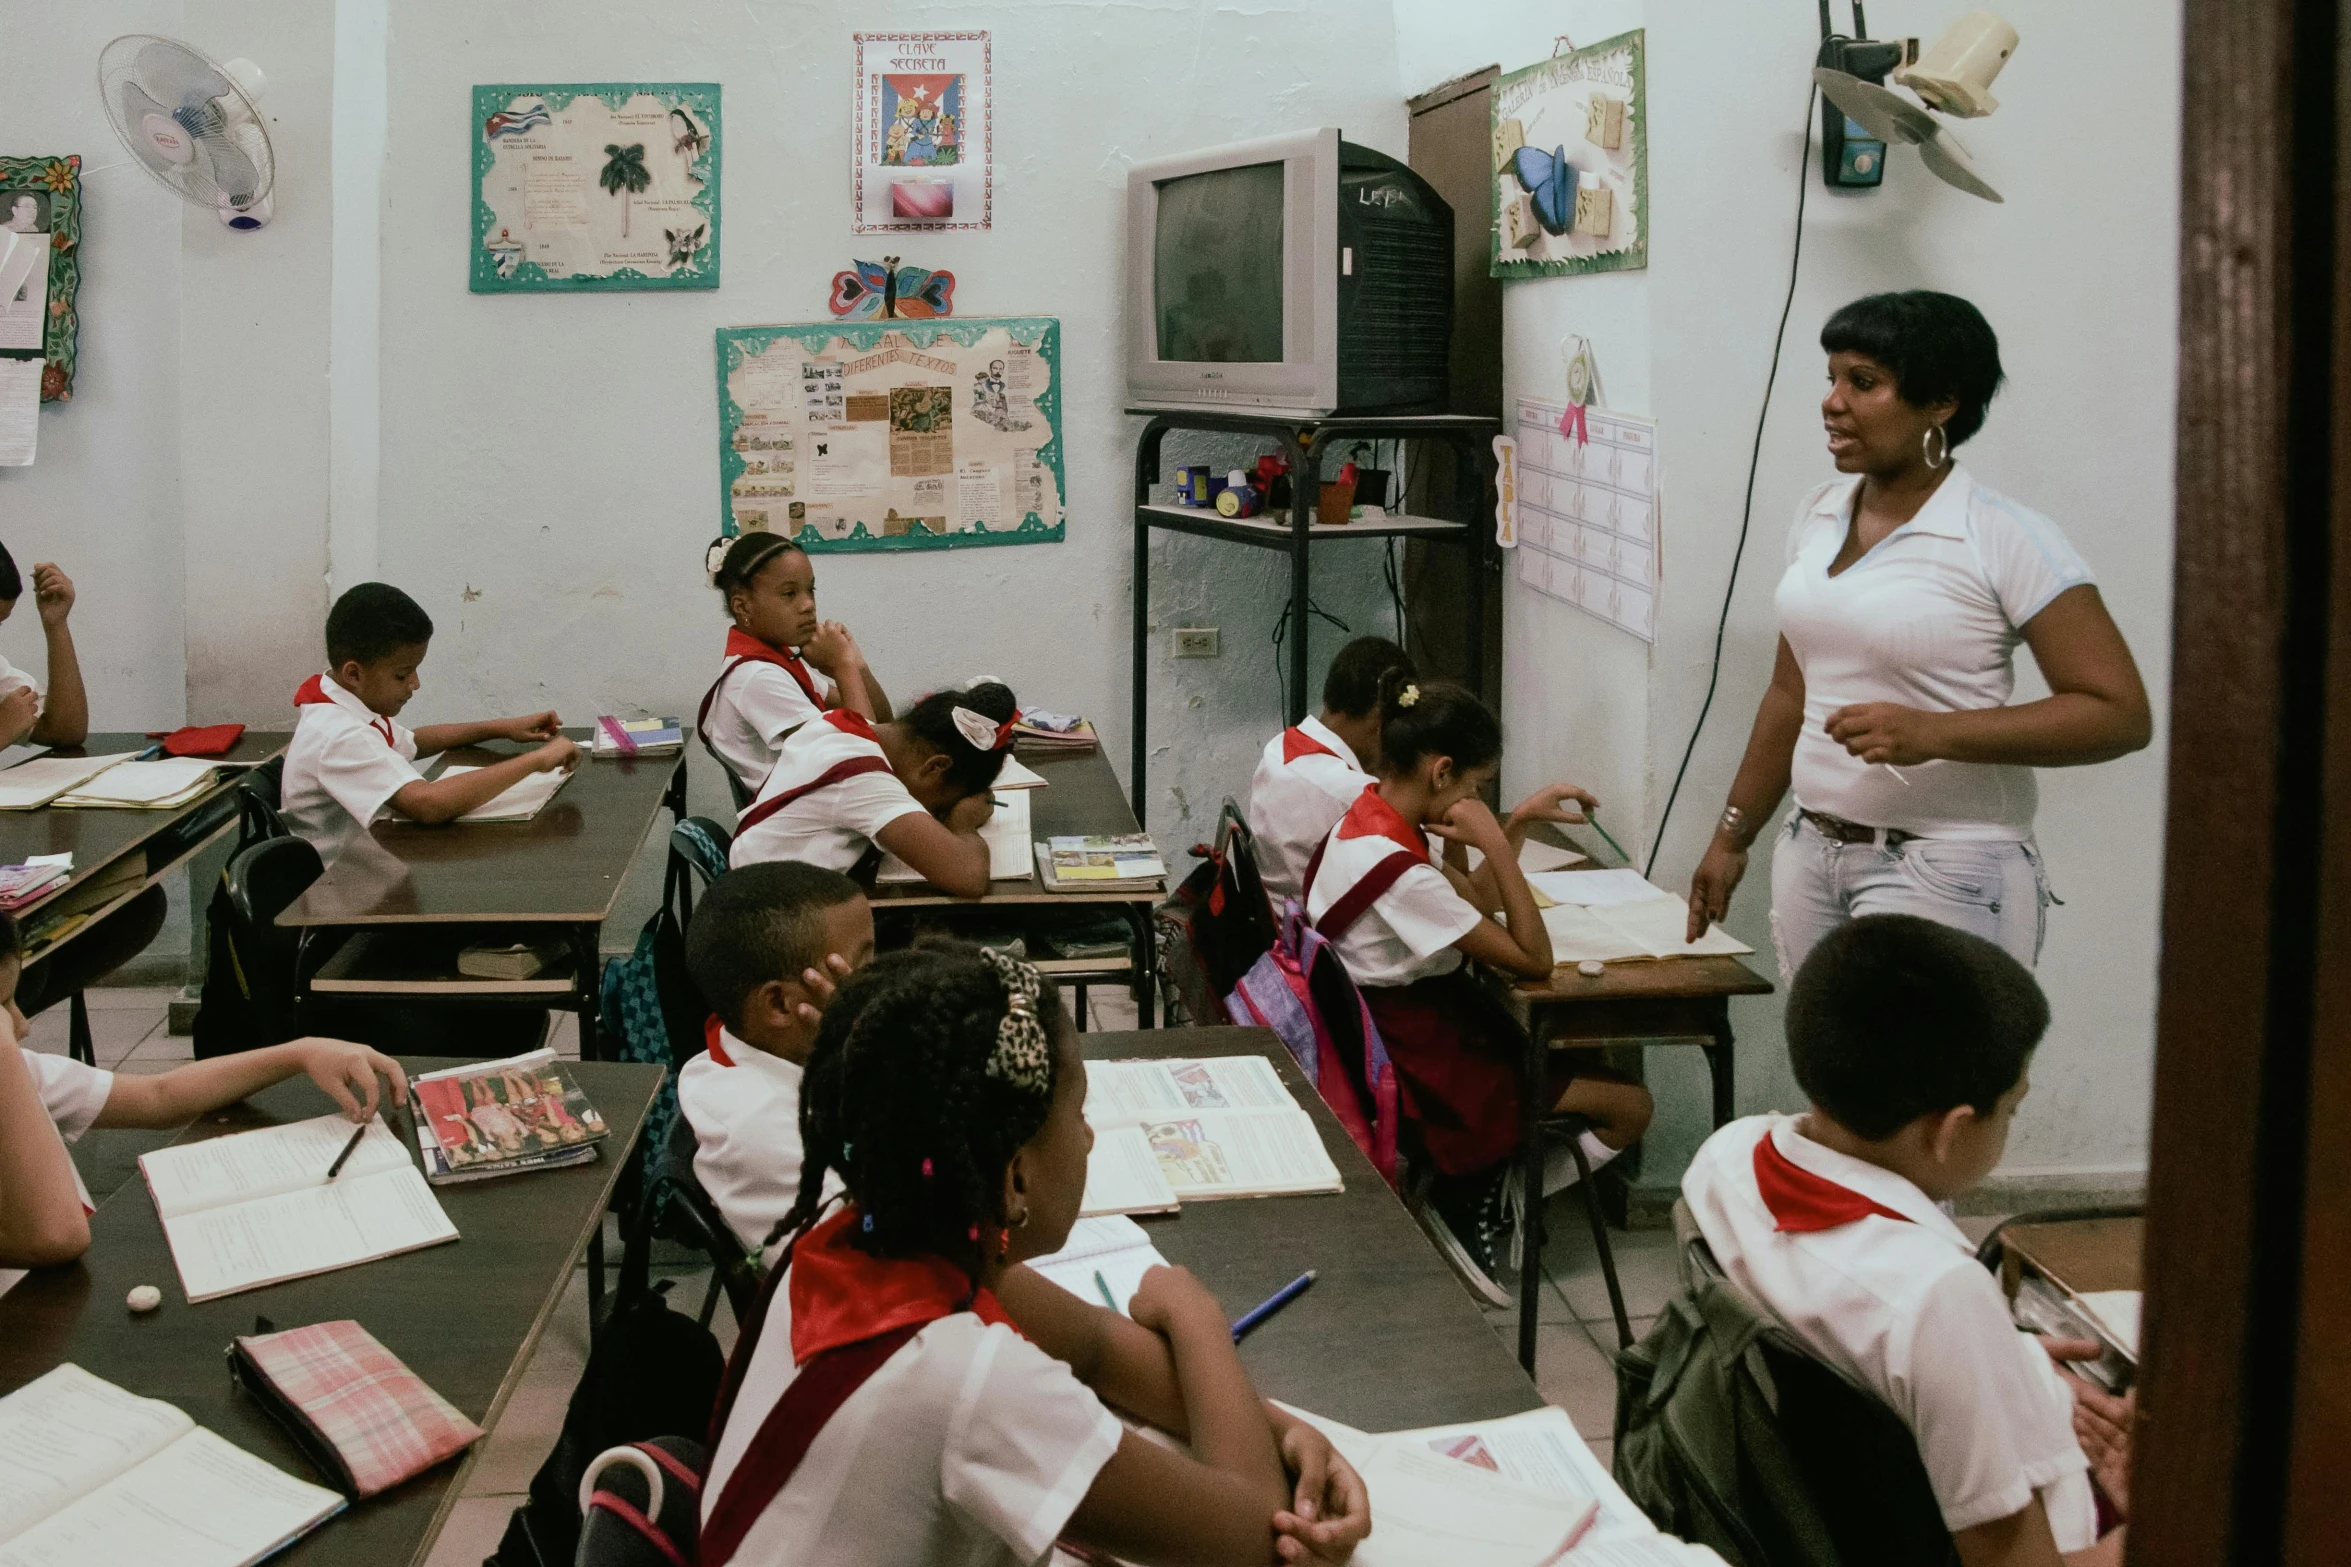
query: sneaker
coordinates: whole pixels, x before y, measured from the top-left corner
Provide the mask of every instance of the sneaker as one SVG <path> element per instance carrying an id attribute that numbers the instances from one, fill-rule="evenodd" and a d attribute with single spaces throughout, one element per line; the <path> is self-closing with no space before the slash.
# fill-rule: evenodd
<path id="1" fill-rule="evenodd" d="M 1414 1209 L 1430 1239 L 1472 1292 L 1496 1307 L 1508 1307 L 1514 1297 L 1497 1279 L 1508 1252 L 1511 1230 L 1507 1208 L 1508 1168 L 1504 1167 L 1485 1176 L 1459 1180 L 1440 1177 L 1430 1183 L 1425 1199 Z"/>

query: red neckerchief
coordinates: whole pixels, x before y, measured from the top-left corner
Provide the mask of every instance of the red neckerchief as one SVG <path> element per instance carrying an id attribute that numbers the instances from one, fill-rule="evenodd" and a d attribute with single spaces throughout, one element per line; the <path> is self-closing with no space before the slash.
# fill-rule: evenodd
<path id="1" fill-rule="evenodd" d="M 337 705 L 324 689 L 324 675 L 314 674 L 299 685 L 292 702 L 298 708 L 309 705 Z M 368 726 L 379 734 L 388 747 L 394 745 L 391 721 L 382 715 L 371 715 Z"/>
<path id="2" fill-rule="evenodd" d="M 842 707 L 824 713 L 824 720 L 842 732 L 878 744 L 878 735 L 872 722 L 854 708 Z"/>
<path id="3" fill-rule="evenodd" d="M 769 663 L 784 669 L 801 687 L 813 706 L 822 712 L 826 705 L 803 660 L 787 651 L 780 650 L 738 628 L 731 628 L 727 636 L 724 655 L 728 660 Z"/>
<path id="4" fill-rule="evenodd" d="M 1302 756 L 1318 754 L 1336 758 L 1336 753 L 1297 727 L 1291 727 L 1282 732 L 1283 750 L 1283 761 L 1285 765 L 1297 762 Z"/>
<path id="5" fill-rule="evenodd" d="M 983 1323 L 1012 1325 L 991 1290 L 975 1288 L 964 1270 L 936 1255 L 892 1260 L 870 1256 L 850 1240 L 861 1217 L 854 1207 L 847 1206 L 800 1237 L 793 1249 L 787 1287 L 789 1291 L 791 1343 L 795 1364 L 802 1365 L 826 1350 L 861 1342 L 906 1326 L 941 1319 L 967 1308 Z"/>
<path id="6" fill-rule="evenodd" d="M 1774 1137 L 1767 1129 L 1756 1147 L 1753 1163 L 1759 1192 L 1779 1232 L 1805 1234 L 1842 1227 L 1873 1215 L 1911 1223 L 1908 1217 L 1838 1183 L 1798 1165 L 1777 1149 Z"/>
<path id="7" fill-rule="evenodd" d="M 1387 838 L 1425 863 L 1430 859 L 1425 837 L 1380 795 L 1376 785 L 1369 785 L 1349 808 L 1336 830 L 1337 838 L 1348 839 L 1377 835 Z"/>
<path id="8" fill-rule="evenodd" d="M 733 1067 L 736 1063 L 724 1049 L 722 1043 L 722 1023 L 717 1015 L 713 1014 L 706 1019 L 705 1028 L 706 1050 L 713 1061 L 724 1067 Z"/>

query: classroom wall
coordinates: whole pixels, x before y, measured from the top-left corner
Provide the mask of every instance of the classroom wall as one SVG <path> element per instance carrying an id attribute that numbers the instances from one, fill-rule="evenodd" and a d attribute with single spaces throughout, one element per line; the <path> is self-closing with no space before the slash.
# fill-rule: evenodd
<path id="1" fill-rule="evenodd" d="M 2000 331 L 2010 382 L 1962 459 L 1985 481 L 2054 517 L 2090 561 L 2163 714 L 2168 664 L 2178 122 L 2178 6 L 2112 0 L 2015 0 L 2001 8 L 2023 37 L 1996 89 L 2000 112 L 1959 132 L 2006 204 L 1990 206 L 1941 186 L 1904 150 L 1875 194 L 1827 194 L 1810 153 L 1803 261 L 1756 479 L 1752 527 L 1727 628 L 1721 685 L 1656 860 L 1655 880 L 1681 889 L 1711 830 L 1772 662 L 1774 590 L 1794 501 L 1833 472 L 1820 445 L 1818 324 L 1841 302 L 1880 289 L 1927 285 L 1970 296 Z M 1662 620 L 1655 648 L 1511 583 L 1506 587 L 1507 790 L 1565 774 L 1601 794 L 1618 835 L 1645 858 L 1704 692 L 1791 243 L 1801 106 L 1817 35 L 1808 7 L 1498 0 L 1475 8 L 1397 0 L 1398 49 L 1408 94 L 1489 63 L 1511 70 L 1546 56 L 1563 29 L 1582 45 L 1646 24 L 1653 246 L 1646 271 L 1515 283 L 1506 291 L 1507 392 L 1559 396 L 1565 333 L 1593 339 L 1609 405 L 1658 417 L 1665 480 Z M 2165 734 L 2144 753 L 2098 768 L 2044 772 L 2039 835 L 2059 895 L 2040 969 L 2056 1017 L 2002 1173 L 2017 1185 L 2126 1184 L 2143 1168 L 2151 1059 Z M 1694 1053 L 1651 1053 L 1661 1116 L 1649 1139 L 1643 1184 L 1670 1184 L 1706 1128 L 1704 1084 Z M 1735 1003 L 1741 1110 L 1796 1106 L 1775 999 Z M 1767 846 L 1760 845 L 1729 924 L 1770 968 Z M 1962 7 L 1889 0 L 1869 8 L 1876 35 L 1935 34 Z M 2044 691 L 2028 673 L 2019 699 Z"/>

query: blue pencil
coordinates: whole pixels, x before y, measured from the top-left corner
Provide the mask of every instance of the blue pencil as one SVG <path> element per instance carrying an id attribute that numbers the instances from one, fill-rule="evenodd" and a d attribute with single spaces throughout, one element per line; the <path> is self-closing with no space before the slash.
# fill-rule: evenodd
<path id="1" fill-rule="evenodd" d="M 1235 1343 L 1305 1291 L 1316 1280 L 1316 1270 L 1309 1270 L 1292 1281 L 1262 1303 L 1246 1312 L 1233 1323 L 1231 1331 Z"/>

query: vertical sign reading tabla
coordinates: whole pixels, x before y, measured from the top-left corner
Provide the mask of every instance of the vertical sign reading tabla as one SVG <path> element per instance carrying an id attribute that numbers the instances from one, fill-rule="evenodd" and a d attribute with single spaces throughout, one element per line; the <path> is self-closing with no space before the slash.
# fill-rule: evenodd
<path id="1" fill-rule="evenodd" d="M 992 212 L 992 102 L 989 34 L 967 33 L 860 33 L 855 36 L 853 170 L 854 230 L 859 233 L 990 228 Z"/>

